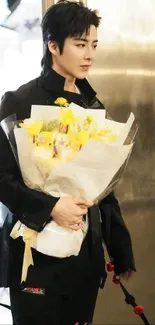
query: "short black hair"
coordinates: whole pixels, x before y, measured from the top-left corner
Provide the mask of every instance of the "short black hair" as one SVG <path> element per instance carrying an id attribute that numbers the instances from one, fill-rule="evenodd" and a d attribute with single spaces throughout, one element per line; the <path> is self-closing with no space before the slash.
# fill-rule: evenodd
<path id="1" fill-rule="evenodd" d="M 97 28 L 99 26 L 101 18 L 97 16 L 97 11 L 89 9 L 80 2 L 63 0 L 59 0 L 56 4 L 51 6 L 47 11 L 44 16 L 42 22 L 42 32 L 43 36 L 44 48 L 45 53 L 41 62 L 42 68 L 43 69 L 42 73 L 46 74 L 51 67 L 52 63 L 52 56 L 48 48 L 48 41 L 56 41 L 59 47 L 60 55 L 63 51 L 64 43 L 66 38 L 71 37 L 80 36 L 84 33 L 88 34 L 91 25 L 93 25 Z"/>

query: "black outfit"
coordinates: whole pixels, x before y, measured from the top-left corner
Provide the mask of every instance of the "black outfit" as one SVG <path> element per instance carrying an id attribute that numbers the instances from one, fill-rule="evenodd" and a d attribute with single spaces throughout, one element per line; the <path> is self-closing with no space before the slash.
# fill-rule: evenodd
<path id="1" fill-rule="evenodd" d="M 29 267 L 27 279 L 26 283 L 20 283 L 22 263 L 24 244 L 21 238 L 14 240 L 10 239 L 10 271 L 9 282 L 11 297 L 11 303 L 14 325 L 24 325 L 29 324 L 38 325 L 42 324 L 47 325 L 70 325 L 79 322 L 82 324 L 93 321 L 92 319 L 99 286 L 103 288 L 106 277 L 103 244 L 103 240 L 115 265 L 115 272 L 119 274 L 130 269 L 135 270 L 130 236 L 122 218 L 118 203 L 112 192 L 100 204 L 89 209 L 89 230 L 81 248 L 80 255 L 62 259 L 46 256 L 34 250 L 33 249 L 34 266 Z M 50 214 L 58 199 L 32 189 L 27 188 L 24 184 L 9 144 L 1 128 L 0 129 L 0 201 L 9 208 L 13 215 L 13 226 L 18 219 L 29 227 L 40 232 L 51 219 Z M 59 97 L 64 97 L 70 102 L 74 102 L 86 108 L 89 107 L 96 109 L 103 107 L 103 106 L 96 97 L 96 94 L 86 79 L 82 80 L 76 80 L 76 84 L 82 94 L 77 94 L 64 91 L 64 85 L 65 79 L 54 71 L 50 70 L 47 75 L 42 75 L 36 79 L 22 86 L 14 92 L 7 92 L 2 99 L 0 114 L 0 120 L 14 113 L 17 115 L 17 119 L 21 120 L 29 117 L 30 113 L 31 105 L 53 105 L 55 100 Z M 27 291 L 27 287 L 43 289 L 42 294 L 30 293 Z M 101 213 L 102 223 L 100 220 Z"/>

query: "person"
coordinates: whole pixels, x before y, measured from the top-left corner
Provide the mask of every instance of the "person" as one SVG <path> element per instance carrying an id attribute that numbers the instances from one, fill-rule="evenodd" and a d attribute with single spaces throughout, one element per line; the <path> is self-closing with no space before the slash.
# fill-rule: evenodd
<path id="1" fill-rule="evenodd" d="M 13 220 L 12 227 L 18 219 L 27 226 L 39 232 L 43 229 L 45 225 L 53 219 L 62 226 L 75 230 L 80 229 L 83 216 L 88 212 L 89 228 L 78 256 L 72 256 L 64 258 L 49 257 L 32 249 L 34 265 L 29 267 L 26 282 L 20 283 L 24 248 L 24 244 L 21 237 L 15 240 L 10 239 L 10 272 L 9 282 L 13 325 L 25 325 L 29 324 L 38 325 L 65 325 L 91 323 L 92 321 L 99 287 L 103 288 L 106 278 L 106 274 L 103 243 L 107 246 L 109 254 L 115 266 L 115 274 L 128 278 L 135 269 L 134 260 L 130 235 L 123 220 L 118 202 L 112 192 L 96 206 L 92 206 L 92 203 L 81 198 L 64 197 L 56 198 L 38 191 L 28 188 L 23 181 L 8 141 L 1 127 L 0 132 L 0 200 L 13 214 Z M 96 12 L 89 9 L 80 3 L 69 1 L 60 1 L 48 9 L 43 18 L 42 25 L 43 39 L 45 50 L 42 62 L 42 72 L 40 76 L 24 85 L 15 91 L 9 91 L 4 94 L 1 102 L 0 117 L 1 121 L 8 116 L 15 113 L 18 120 L 22 120 L 30 116 L 31 105 L 54 105 L 55 100 L 59 97 L 63 97 L 68 100 L 86 108 L 90 107 L 96 109 L 105 107 L 96 97 L 96 93 L 92 88 L 86 78 L 87 74 L 95 59 L 98 42 L 97 35 L 97 30 L 100 20 Z"/>

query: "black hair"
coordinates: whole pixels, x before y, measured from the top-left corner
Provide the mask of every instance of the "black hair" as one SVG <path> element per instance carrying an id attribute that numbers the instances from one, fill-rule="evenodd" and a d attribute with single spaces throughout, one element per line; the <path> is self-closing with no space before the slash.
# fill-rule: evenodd
<path id="1" fill-rule="evenodd" d="M 51 67 L 52 63 L 52 56 L 48 48 L 48 41 L 56 41 L 59 47 L 60 53 L 62 55 L 65 39 L 69 37 L 81 36 L 84 33 L 88 34 L 91 25 L 93 25 L 97 28 L 100 23 L 100 17 L 98 17 L 97 12 L 86 7 L 80 2 L 61 0 L 56 3 L 56 4 L 51 6 L 47 11 L 44 16 L 42 22 L 42 30 L 44 46 L 44 54 L 43 58 L 41 62 L 42 69 L 42 73 L 46 74 Z"/>

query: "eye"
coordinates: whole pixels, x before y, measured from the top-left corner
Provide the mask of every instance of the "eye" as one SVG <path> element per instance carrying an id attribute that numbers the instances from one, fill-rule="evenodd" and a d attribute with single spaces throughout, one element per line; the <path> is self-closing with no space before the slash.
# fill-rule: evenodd
<path id="1" fill-rule="evenodd" d="M 97 44 L 93 46 L 95 50 L 97 48 Z"/>
<path id="2" fill-rule="evenodd" d="M 85 44 L 77 44 L 76 46 L 80 48 L 86 47 L 85 46 Z"/>

